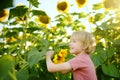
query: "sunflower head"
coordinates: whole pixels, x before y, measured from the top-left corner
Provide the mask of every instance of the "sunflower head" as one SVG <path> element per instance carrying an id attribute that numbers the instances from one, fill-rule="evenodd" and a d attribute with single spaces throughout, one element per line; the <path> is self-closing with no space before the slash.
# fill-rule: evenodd
<path id="1" fill-rule="evenodd" d="M 4 21 L 8 15 L 8 10 L 4 9 L 0 11 L 0 22 Z"/>
<path id="2" fill-rule="evenodd" d="M 11 38 L 6 38 L 6 42 L 11 43 L 17 41 L 17 39 L 13 37 L 9 37 Z"/>
<path id="3" fill-rule="evenodd" d="M 86 5 L 87 1 L 88 0 L 76 0 L 76 1 L 78 8 L 80 8 Z"/>
<path id="4" fill-rule="evenodd" d="M 61 63 L 65 61 L 65 58 L 63 57 L 61 57 L 56 54 L 57 55 L 55 55 L 53 60 L 55 64 L 57 64 Z"/>
<path id="5" fill-rule="evenodd" d="M 52 26 L 51 29 L 52 32 L 55 32 L 56 30 L 56 26 Z"/>
<path id="6" fill-rule="evenodd" d="M 68 2 L 67 2 L 64 0 L 65 1 L 61 1 L 57 3 L 57 10 L 60 12 L 67 12 L 68 8 Z"/>
<path id="7" fill-rule="evenodd" d="M 94 19 L 93 15 L 92 17 L 91 15 L 88 19 L 89 23 L 93 23 Z"/>
<path id="8" fill-rule="evenodd" d="M 67 49 L 61 49 L 59 53 L 54 56 L 53 62 L 56 64 L 58 64 L 64 62 L 67 55 Z"/>
<path id="9" fill-rule="evenodd" d="M 38 21 L 43 24 L 49 24 L 50 22 L 50 18 L 47 16 L 38 16 L 37 21 Z"/>

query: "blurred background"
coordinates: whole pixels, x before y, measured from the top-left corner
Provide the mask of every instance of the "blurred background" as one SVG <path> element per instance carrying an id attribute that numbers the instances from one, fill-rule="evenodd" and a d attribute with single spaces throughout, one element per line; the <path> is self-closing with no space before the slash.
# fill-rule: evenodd
<path id="1" fill-rule="evenodd" d="M 68 74 L 63 75 L 59 73 L 50 73 L 47 71 L 45 59 L 45 55 L 48 50 L 52 49 L 56 52 L 54 53 L 57 54 L 62 50 L 67 50 L 67 52 L 63 53 L 68 55 L 64 56 L 54 56 L 53 59 L 56 63 L 61 63 L 70 59 L 74 56 L 70 54 L 68 45 L 71 33 L 77 30 L 82 30 L 87 31 L 91 33 L 95 36 L 96 40 L 96 49 L 94 53 L 90 54 L 91 59 L 94 63 L 98 80 L 120 80 L 120 31 L 119 33 L 120 27 L 120 0 L 99 0 L 95 1 L 91 0 L 21 0 L 0 0 L 0 80 L 73 80 L 71 72 L 67 73 Z"/>

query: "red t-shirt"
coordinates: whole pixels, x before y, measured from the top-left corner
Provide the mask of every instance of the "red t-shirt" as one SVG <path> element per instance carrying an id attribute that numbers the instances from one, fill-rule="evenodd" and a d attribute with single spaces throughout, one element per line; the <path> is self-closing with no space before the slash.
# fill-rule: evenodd
<path id="1" fill-rule="evenodd" d="M 88 54 L 84 53 L 86 54 L 81 54 L 72 59 L 68 61 L 70 64 L 72 68 L 73 74 L 73 76 L 74 80 L 97 80 L 96 74 L 93 62 L 91 60 Z"/>

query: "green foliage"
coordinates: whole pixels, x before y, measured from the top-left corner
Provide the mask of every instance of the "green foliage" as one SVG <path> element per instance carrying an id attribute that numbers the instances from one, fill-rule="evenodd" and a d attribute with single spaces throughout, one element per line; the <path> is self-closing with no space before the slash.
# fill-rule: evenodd
<path id="1" fill-rule="evenodd" d="M 120 58 L 119 60 L 120 55 L 119 54 L 118 45 L 120 45 L 118 41 L 120 39 L 119 34 L 119 25 L 120 27 L 119 21 L 117 17 L 117 16 L 113 16 L 114 14 L 115 13 L 103 12 L 106 14 L 96 13 L 96 18 L 94 20 L 94 24 L 98 25 L 97 26 L 96 31 L 95 29 L 94 35 L 96 35 L 97 43 L 97 47 L 95 53 L 91 55 L 91 57 L 94 63 L 97 68 L 96 67 L 98 78 L 100 80 L 113 80 L 111 79 L 115 80 L 120 79 L 120 67 L 119 62 Z M 120 14 L 119 13 L 119 10 L 117 10 L 116 13 L 116 15 Z M 101 24 L 99 25 L 96 24 L 100 21 L 101 21 Z M 110 17 L 105 17 L 108 16 Z"/>
<path id="2" fill-rule="evenodd" d="M 20 80 L 28 80 L 29 74 L 28 70 L 27 69 L 23 69 L 23 68 L 19 70 L 16 74 L 17 79 Z"/>
<path id="3" fill-rule="evenodd" d="M 103 3 L 98 3 L 100 4 L 94 4 L 93 6 L 93 10 L 98 10 L 102 8 L 103 8 Z"/>
<path id="4" fill-rule="evenodd" d="M 43 10 L 37 10 L 32 7 L 34 7 L 38 8 L 38 7 L 40 3 L 38 0 L 28 0 L 29 4 L 29 8 L 25 5 L 17 6 L 13 8 L 10 9 L 10 13 L 7 21 L 0 23 L 4 26 L 0 32 L 0 80 L 73 80 L 72 75 L 70 72 L 64 75 L 59 73 L 51 73 L 47 71 L 45 56 L 46 52 L 51 49 L 55 50 L 56 52 L 60 50 L 61 49 L 68 49 L 68 53 L 69 53 L 69 49 L 68 44 L 70 36 L 70 32 L 66 29 L 69 29 L 72 33 L 72 31 L 81 30 L 85 30 L 85 29 L 90 26 L 85 26 L 86 23 L 84 21 L 88 22 L 91 26 L 95 26 L 96 27 L 91 29 L 91 33 L 93 33 L 96 38 L 96 43 L 97 43 L 95 52 L 92 54 L 90 54 L 90 56 L 95 65 L 98 80 L 119 80 L 120 78 L 120 48 L 119 50 L 120 44 L 120 31 L 119 33 L 120 27 L 120 19 L 119 15 L 120 13 L 119 9 L 111 10 L 106 10 L 103 3 L 94 4 L 93 6 L 93 10 L 90 12 L 84 13 L 86 12 L 80 12 L 64 13 L 60 14 L 55 17 L 55 21 L 52 21 L 48 24 L 47 25 L 43 25 L 38 21 L 36 21 L 36 17 L 43 16 L 48 16 L 46 12 Z M 4 7 L 5 8 L 9 7 L 13 4 L 11 4 L 12 0 L 10 0 L 10 5 L 6 5 L 2 7 L 0 7 L 0 9 Z M 68 55 L 66 60 L 73 58 L 73 55 L 69 54 Z M 88 18 L 92 16 L 92 22 L 89 23 Z M 98 11 L 102 9 L 105 11 L 101 12 Z M 57 25 L 51 25 L 52 22 L 56 24 Z"/>
<path id="5" fill-rule="evenodd" d="M 106 16 L 102 13 L 97 13 L 95 16 L 94 21 L 97 22 L 95 21 L 100 21 Z"/>
<path id="6" fill-rule="evenodd" d="M 25 6 L 17 6 L 17 7 L 10 10 L 9 20 L 10 19 L 16 17 L 21 17 L 22 18 L 26 15 L 28 8 Z"/>
<path id="7" fill-rule="evenodd" d="M 28 0 L 33 6 L 38 8 L 38 6 L 40 3 L 39 4 L 38 0 Z"/>
<path id="8" fill-rule="evenodd" d="M 48 45 L 46 41 L 42 42 L 47 44 L 45 45 L 43 44 L 45 46 L 41 46 L 43 47 L 43 49 L 40 53 L 37 48 L 33 48 L 28 52 L 28 56 L 27 60 L 30 67 L 31 67 L 37 63 L 41 60 L 42 60 L 44 56 L 47 51 L 48 47 L 47 49 L 48 46 L 47 45 Z"/>
<path id="9" fill-rule="evenodd" d="M 41 55 L 40 54 L 37 50 L 38 49 L 35 48 L 31 49 L 31 50 L 28 54 L 28 63 L 31 68 L 34 64 L 38 63 L 39 60 Z"/>
<path id="10" fill-rule="evenodd" d="M 104 64 L 105 59 L 106 61 L 105 50 L 103 50 L 103 49 L 99 47 L 100 48 L 97 48 L 95 53 L 91 55 L 91 57 L 95 65 L 95 67 L 97 67 L 101 65 L 103 62 Z M 98 50 L 97 51 L 97 49 L 98 49 Z"/>
<path id="11" fill-rule="evenodd" d="M 0 11 L 6 8 L 13 7 L 13 0 L 1 0 L 0 3 Z"/>
<path id="12" fill-rule="evenodd" d="M 0 72 L 1 70 L 0 75 L 0 79 L 5 79 L 3 78 L 7 76 L 8 74 L 9 76 L 9 73 L 13 71 L 14 65 L 14 57 L 10 55 L 2 55 L 4 56 L 0 57 Z"/>
<path id="13" fill-rule="evenodd" d="M 119 78 L 120 75 L 119 74 L 118 70 L 114 64 L 110 64 L 108 65 L 102 64 L 102 69 L 105 74 L 110 76 Z"/>
<path id="14" fill-rule="evenodd" d="M 34 15 L 39 15 L 46 16 L 47 15 L 44 11 L 40 10 L 32 10 L 33 15 L 36 16 Z"/>

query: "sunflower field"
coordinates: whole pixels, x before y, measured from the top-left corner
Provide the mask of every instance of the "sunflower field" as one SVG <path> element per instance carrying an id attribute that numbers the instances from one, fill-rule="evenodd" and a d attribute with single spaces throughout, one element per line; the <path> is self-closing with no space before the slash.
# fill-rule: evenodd
<path id="1" fill-rule="evenodd" d="M 76 4 L 72 4 L 68 2 L 71 0 L 59 0 L 56 4 L 56 8 L 59 13 L 56 17 L 54 21 L 51 20 L 51 16 L 48 15 L 44 10 L 40 9 L 39 10 L 39 6 L 42 1 L 43 0 L 25 0 L 30 4 L 26 5 L 21 5 L 13 6 L 14 1 L 12 0 L 1 0 L 0 3 L 0 58 L 0 80 L 73 80 L 72 75 L 72 73 L 70 72 L 66 74 L 61 74 L 57 72 L 55 73 L 51 73 L 47 71 L 46 63 L 45 59 L 46 59 L 45 55 L 47 51 L 52 49 L 55 50 L 55 54 L 53 58 L 53 63 L 57 64 L 61 63 L 70 59 L 74 56 L 70 54 L 69 49 L 68 42 L 69 44 L 70 33 L 77 30 L 85 30 L 90 27 L 90 32 L 95 36 L 96 40 L 96 49 L 94 53 L 89 55 L 94 63 L 98 80 L 120 80 L 120 25 L 120 0 L 105 0 L 93 5 L 92 6 L 92 10 L 85 12 L 81 11 L 81 8 L 86 7 L 84 8 L 89 9 L 89 7 L 87 7 L 88 3 L 89 0 L 74 0 Z M 77 12 L 69 12 L 69 9 L 75 5 L 80 10 Z M 88 25 L 90 26 L 86 26 L 86 23 L 90 24 Z M 52 23 L 57 23 L 53 26 Z"/>

